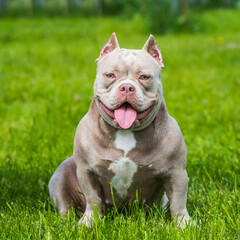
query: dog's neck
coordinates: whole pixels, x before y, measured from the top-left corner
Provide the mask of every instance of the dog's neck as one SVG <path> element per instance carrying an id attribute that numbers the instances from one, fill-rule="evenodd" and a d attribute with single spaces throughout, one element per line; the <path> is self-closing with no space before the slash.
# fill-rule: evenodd
<path id="1" fill-rule="evenodd" d="M 127 130 L 137 131 L 142 130 L 148 126 L 150 125 L 157 115 L 160 109 L 160 108 L 162 101 L 162 97 L 156 104 L 153 109 L 145 118 L 141 120 L 139 125 L 136 126 L 135 124 L 130 128 Z M 113 127 L 119 129 L 121 129 L 119 125 L 117 123 L 116 126 L 113 122 L 113 119 L 104 111 L 100 105 L 100 104 L 97 98 L 94 98 L 94 100 L 101 116 L 105 121 L 106 122 Z"/>

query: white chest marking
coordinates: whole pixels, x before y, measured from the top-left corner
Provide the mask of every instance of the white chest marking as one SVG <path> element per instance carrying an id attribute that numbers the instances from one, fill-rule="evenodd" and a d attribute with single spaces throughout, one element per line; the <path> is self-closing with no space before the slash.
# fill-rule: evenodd
<path id="1" fill-rule="evenodd" d="M 114 143 L 116 147 L 117 148 L 124 151 L 124 156 L 126 156 L 129 151 L 135 147 L 136 147 L 136 140 L 132 132 L 133 131 L 127 130 L 118 130 L 118 132 L 116 134 L 116 138 Z"/>
<path id="2" fill-rule="evenodd" d="M 137 165 L 129 159 L 124 157 L 119 160 L 118 161 L 111 164 L 110 163 L 109 169 L 112 170 L 115 174 L 111 181 L 113 187 L 122 198 L 126 196 L 127 195 L 127 191 L 130 186 L 132 182 L 132 179 L 134 174 L 137 170 Z"/>
<path id="3" fill-rule="evenodd" d="M 117 148 L 124 151 L 124 157 L 120 158 L 118 161 L 114 162 L 109 165 L 109 170 L 112 170 L 115 174 L 115 175 L 111 180 L 112 185 L 113 187 L 122 198 L 126 196 L 127 195 L 127 191 L 130 186 L 132 182 L 134 173 L 137 172 L 137 168 L 138 168 L 137 164 L 136 164 L 128 158 L 126 156 L 128 152 L 136 146 L 136 140 L 132 132 L 128 130 L 119 130 L 116 135 L 116 138 L 114 143 L 116 147 Z"/>

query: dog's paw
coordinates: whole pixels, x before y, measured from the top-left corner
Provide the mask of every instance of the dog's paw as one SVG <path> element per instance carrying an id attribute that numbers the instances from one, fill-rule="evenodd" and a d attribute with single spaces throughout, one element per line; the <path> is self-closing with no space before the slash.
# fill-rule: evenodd
<path id="1" fill-rule="evenodd" d="M 162 200 L 161 207 L 164 212 L 167 212 L 169 205 L 169 200 L 166 194 L 166 193 L 165 191 L 163 197 L 162 195 Z"/>
<path id="2" fill-rule="evenodd" d="M 78 225 L 83 225 L 90 228 L 91 227 L 94 225 L 94 219 L 92 214 L 84 214 L 81 218 L 78 223 Z"/>
<path id="3" fill-rule="evenodd" d="M 177 221 L 177 227 L 180 228 L 184 228 L 188 226 L 192 226 L 191 227 L 196 225 L 196 222 L 188 216 L 185 217 L 184 215 L 182 218 L 178 218 Z"/>
<path id="4" fill-rule="evenodd" d="M 184 228 L 188 226 L 188 225 L 192 226 L 194 225 L 194 221 L 191 219 L 189 215 L 184 216 L 186 215 L 179 217 L 176 219 L 176 224 L 177 228 Z"/>

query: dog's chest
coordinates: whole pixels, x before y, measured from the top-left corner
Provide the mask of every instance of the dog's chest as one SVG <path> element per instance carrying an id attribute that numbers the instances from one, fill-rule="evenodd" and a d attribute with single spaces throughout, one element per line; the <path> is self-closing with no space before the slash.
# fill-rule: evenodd
<path id="1" fill-rule="evenodd" d="M 131 160 L 131 159 L 127 157 L 128 152 L 135 148 L 136 146 L 136 140 L 133 133 L 131 131 L 125 130 L 118 130 L 114 144 L 117 149 L 122 150 L 124 154 L 123 157 L 114 162 L 111 163 L 108 168 L 110 170 L 115 174 L 112 178 L 111 181 L 112 186 L 117 192 L 121 197 L 125 197 L 127 194 L 128 189 L 131 185 L 133 178 L 134 174 L 136 173 L 138 169 L 138 165 Z"/>
<path id="2" fill-rule="evenodd" d="M 98 156 L 99 160 L 95 162 L 92 166 L 92 168 L 101 184 L 105 193 L 105 197 L 108 196 L 111 198 L 110 188 L 109 185 L 111 184 L 113 188 L 121 199 L 124 199 L 133 194 L 134 194 L 137 189 L 145 190 L 147 184 L 155 178 L 154 173 L 155 169 L 153 163 L 148 163 L 147 158 L 146 161 L 143 160 L 147 157 L 142 155 L 141 146 L 145 141 L 141 142 L 137 141 L 133 132 L 129 130 L 117 130 L 115 138 L 109 148 L 105 148 L 98 152 Z M 148 159 L 151 158 L 151 154 L 149 151 Z M 145 162 L 147 163 L 143 165 L 142 162 Z"/>

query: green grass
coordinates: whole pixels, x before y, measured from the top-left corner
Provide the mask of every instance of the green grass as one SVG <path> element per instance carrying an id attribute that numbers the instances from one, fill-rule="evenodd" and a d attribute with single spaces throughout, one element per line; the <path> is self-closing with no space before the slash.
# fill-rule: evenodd
<path id="1" fill-rule="evenodd" d="M 187 168 L 189 176 L 188 209 L 196 224 L 185 229 L 175 229 L 168 214 L 164 214 L 157 205 L 152 209 L 146 209 L 146 205 L 140 208 L 137 203 L 125 214 L 113 211 L 91 229 L 76 225 L 80 217 L 71 212 L 65 222 L 49 204 L 47 184 L 52 174 L 61 161 L 72 155 L 74 134 L 79 121 L 87 111 L 92 97 L 92 91 L 95 74 L 95 61 L 102 47 L 114 30 L 116 32 L 121 46 L 125 48 L 141 48 L 149 35 L 144 23 L 139 17 L 129 21 L 115 18 L 81 19 L 1 19 L 0 24 L 0 187 L 0 239 L 215 239 L 239 239 L 240 219 L 240 195 L 239 191 L 240 177 L 240 123 L 239 91 L 240 83 L 240 46 L 239 11 L 231 10 L 216 10 L 198 14 L 200 30 L 195 33 L 169 34 L 156 38 L 162 51 L 165 64 L 162 75 L 164 94 L 169 113 L 178 121 L 186 141 L 188 152 L 188 164 Z"/>

